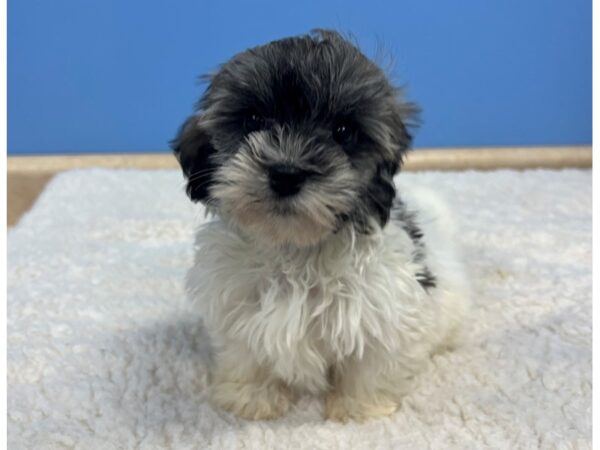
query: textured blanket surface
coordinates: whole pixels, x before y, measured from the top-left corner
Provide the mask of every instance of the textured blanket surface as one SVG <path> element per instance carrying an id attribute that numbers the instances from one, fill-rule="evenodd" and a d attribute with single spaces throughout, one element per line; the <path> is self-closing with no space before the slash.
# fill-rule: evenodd
<path id="1" fill-rule="evenodd" d="M 455 351 L 436 355 L 393 417 L 345 425 L 324 420 L 321 400 L 303 396 L 287 416 L 273 422 L 247 422 L 214 410 L 206 401 L 208 342 L 200 320 L 184 299 L 183 278 L 192 261 L 192 237 L 195 225 L 204 220 L 201 208 L 185 199 L 182 176 L 174 171 L 83 170 L 64 173 L 53 179 L 31 212 L 8 235 L 8 446 L 12 449 L 80 448 L 85 449 L 181 448 L 310 449 L 444 449 L 591 448 L 591 290 L 592 238 L 591 172 L 574 170 L 513 172 L 407 173 L 400 175 L 406 182 L 428 186 L 442 193 L 455 211 L 462 229 L 460 239 L 474 291 L 473 310 L 465 326 L 464 343 Z"/>

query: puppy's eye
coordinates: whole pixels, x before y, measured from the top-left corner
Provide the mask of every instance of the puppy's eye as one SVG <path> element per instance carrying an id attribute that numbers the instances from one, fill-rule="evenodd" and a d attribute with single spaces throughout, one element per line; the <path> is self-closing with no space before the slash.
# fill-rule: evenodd
<path id="1" fill-rule="evenodd" d="M 245 117 L 244 124 L 244 129 L 247 134 L 258 131 L 264 128 L 265 124 L 265 119 L 257 114 L 255 113 L 251 113 Z"/>
<path id="2" fill-rule="evenodd" d="M 335 141 L 341 145 L 348 144 L 354 140 L 355 135 L 355 131 L 349 123 L 341 122 L 334 125 L 332 132 L 333 137 Z"/>

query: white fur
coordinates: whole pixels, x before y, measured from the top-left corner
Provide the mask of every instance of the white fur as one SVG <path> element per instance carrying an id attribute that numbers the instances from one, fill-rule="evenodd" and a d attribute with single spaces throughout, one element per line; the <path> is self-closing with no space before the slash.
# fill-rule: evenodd
<path id="1" fill-rule="evenodd" d="M 416 217 L 425 237 L 426 263 L 436 277 L 438 285 L 427 293 L 414 277 L 420 266 L 413 262 L 414 243 L 398 222 L 391 220 L 385 228 L 370 235 L 358 234 L 349 225 L 316 245 L 303 248 L 269 245 L 246 236 L 230 222 L 219 219 L 204 225 L 196 235 L 196 261 L 187 278 L 187 290 L 202 312 L 214 345 L 215 359 L 212 382 L 213 399 L 218 405 L 243 417 L 255 419 L 276 417 L 284 413 L 298 390 L 319 393 L 328 391 L 327 416 L 337 420 L 360 419 L 392 413 L 428 355 L 438 347 L 451 345 L 460 320 L 466 309 L 468 295 L 464 275 L 453 245 L 451 218 L 441 203 L 429 191 L 410 192 L 400 186 L 400 192 L 410 207 L 425 213 Z"/>

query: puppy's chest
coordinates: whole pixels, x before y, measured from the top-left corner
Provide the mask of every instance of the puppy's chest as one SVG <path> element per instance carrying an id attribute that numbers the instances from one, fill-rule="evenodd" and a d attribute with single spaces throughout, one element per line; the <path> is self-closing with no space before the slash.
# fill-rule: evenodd
<path id="1" fill-rule="evenodd" d="M 395 291 L 394 286 L 395 282 L 380 265 L 379 260 L 360 262 L 349 260 L 329 260 L 309 259 L 301 261 L 270 262 L 259 271 L 252 288 L 251 307 L 246 311 L 256 325 L 255 330 L 261 330 L 264 342 L 286 343 L 276 347 L 291 351 L 289 357 L 303 350 L 318 352 L 324 358 L 347 356 L 360 347 L 365 331 L 364 324 L 385 319 L 377 316 L 382 309 L 378 306 L 381 302 L 389 303 L 390 299 L 382 297 L 381 292 L 391 293 Z"/>
<path id="2" fill-rule="evenodd" d="M 258 249 L 241 240 L 229 240 L 219 239 L 220 246 L 207 247 L 188 280 L 202 301 L 208 321 L 232 339 L 246 341 L 253 351 L 273 361 L 287 361 L 286 367 L 317 365 L 357 353 L 361 353 L 375 326 L 377 334 L 389 336 L 397 318 L 402 316 L 401 287 L 413 282 L 406 265 L 410 253 L 398 250 L 398 245 L 378 245 L 367 242 L 351 244 L 351 239 L 341 239 L 318 251 L 287 254 L 281 252 Z"/>
<path id="3" fill-rule="evenodd" d="M 297 309 L 301 316 L 307 318 L 307 322 L 328 315 L 332 306 L 348 297 L 348 290 L 351 285 L 357 294 L 362 298 L 366 293 L 360 283 L 361 275 L 352 268 L 348 268 L 342 273 L 338 271 L 331 271 L 323 267 L 311 267 L 310 263 L 293 270 L 285 266 L 272 266 L 256 278 L 253 290 L 255 294 L 254 300 L 258 311 L 271 308 L 288 311 Z"/>
<path id="4" fill-rule="evenodd" d="M 328 271 L 322 267 L 320 271 L 305 271 L 295 272 L 274 269 L 269 276 L 257 280 L 255 290 L 253 314 L 258 328 L 263 332 L 263 342 L 277 342 L 271 355 L 272 359 L 282 361 L 287 360 L 286 367 L 292 367 L 297 364 L 305 367 L 308 362 L 302 361 L 303 355 L 314 352 L 320 359 L 330 362 L 336 358 L 349 355 L 357 346 L 356 337 L 359 333 L 364 318 L 359 317 L 358 305 L 369 297 L 368 287 L 360 281 L 360 274 L 350 269 L 343 274 Z"/>

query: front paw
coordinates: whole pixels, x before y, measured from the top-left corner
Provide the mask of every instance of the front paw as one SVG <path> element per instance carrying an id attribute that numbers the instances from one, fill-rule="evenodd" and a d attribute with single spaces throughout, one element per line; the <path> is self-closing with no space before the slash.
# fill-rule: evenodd
<path id="1" fill-rule="evenodd" d="M 363 422 L 371 418 L 389 416 L 397 410 L 398 404 L 391 400 L 381 400 L 377 403 L 366 401 L 360 401 L 336 391 L 332 391 L 327 394 L 325 405 L 325 415 L 327 419 L 344 423 L 353 420 L 359 422 Z"/>
<path id="2" fill-rule="evenodd" d="M 216 381 L 212 383 L 211 398 L 215 405 L 244 419 L 251 420 L 271 420 L 280 417 L 287 412 L 292 401 L 292 395 L 288 387 L 280 382 L 269 382 L 256 383 L 250 382 Z"/>

